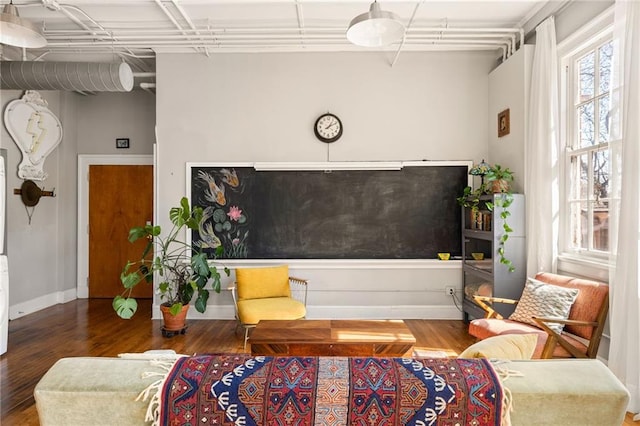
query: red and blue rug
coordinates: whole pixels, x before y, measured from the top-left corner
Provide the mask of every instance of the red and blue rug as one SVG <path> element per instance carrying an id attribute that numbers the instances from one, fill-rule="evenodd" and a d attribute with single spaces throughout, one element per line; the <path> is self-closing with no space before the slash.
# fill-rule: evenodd
<path id="1" fill-rule="evenodd" d="M 254 357 L 243 354 L 220 354 L 179 358 L 170 372 L 161 391 L 160 424 L 167 425 L 394 425 L 500 425 L 502 406 L 502 387 L 490 363 L 483 359 L 428 359 L 329 357 Z"/>

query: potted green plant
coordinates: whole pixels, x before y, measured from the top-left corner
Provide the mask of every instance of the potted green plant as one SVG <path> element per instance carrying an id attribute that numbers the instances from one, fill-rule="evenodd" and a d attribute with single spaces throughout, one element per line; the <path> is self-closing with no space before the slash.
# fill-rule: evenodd
<path id="1" fill-rule="evenodd" d="M 509 168 L 502 168 L 502 165 L 496 164 L 490 167 L 485 175 L 485 177 L 493 193 L 510 193 L 510 182 L 514 180 L 513 173 Z"/>
<path id="2" fill-rule="evenodd" d="M 198 247 L 189 245 L 181 239 L 187 230 L 197 230 L 203 215 L 203 208 L 196 206 L 190 207 L 188 199 L 183 196 L 179 206 L 170 209 L 169 217 L 173 225 L 168 233 L 163 234 L 160 226 L 151 224 L 131 228 L 128 239 L 132 243 L 144 237 L 148 242 L 139 260 L 127 262 L 123 269 L 120 279 L 125 290 L 113 299 L 113 309 L 121 318 L 128 319 L 134 315 L 137 309 L 137 300 L 130 295 L 134 287 L 143 282 L 152 283 L 156 272 L 161 278 L 158 288 L 162 301 L 161 309 L 165 318 L 165 330 L 184 330 L 184 317 L 182 324 L 175 324 L 167 326 L 167 322 L 171 323 L 173 319 L 183 313 L 185 317 L 189 305 L 195 293 L 195 304 L 196 311 L 203 313 L 206 309 L 209 292 L 207 286 L 210 280 L 212 289 L 219 294 L 221 284 L 220 280 L 221 276 L 216 266 L 209 264 L 206 254 Z M 221 254 L 223 247 L 217 247 L 215 258 Z M 229 269 L 225 267 L 224 272 L 229 277 Z"/>
<path id="3" fill-rule="evenodd" d="M 495 205 L 490 201 L 485 200 L 484 205 L 488 211 L 494 211 L 496 206 L 500 208 L 500 216 L 503 222 L 503 232 L 499 238 L 497 252 L 500 257 L 500 262 L 508 267 L 509 272 L 516 271 L 512 263 L 505 255 L 505 245 L 510 233 L 514 230 L 508 225 L 508 218 L 510 215 L 509 207 L 513 202 L 513 198 L 510 186 L 510 182 L 514 180 L 513 172 L 507 168 L 503 168 L 499 164 L 495 164 L 487 169 L 483 177 L 482 183 L 479 188 L 475 189 L 469 186 L 465 187 L 462 195 L 456 199 L 459 204 L 466 208 L 470 208 L 472 217 L 477 214 L 482 196 L 494 193 L 499 193 L 500 195 L 495 197 Z M 486 178 L 486 185 L 483 179 Z"/>

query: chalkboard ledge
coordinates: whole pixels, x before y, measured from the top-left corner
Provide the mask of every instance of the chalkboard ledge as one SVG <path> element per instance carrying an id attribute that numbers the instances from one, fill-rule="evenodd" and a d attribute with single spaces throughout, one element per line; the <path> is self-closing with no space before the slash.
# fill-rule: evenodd
<path id="1" fill-rule="evenodd" d="M 209 262 L 218 266 L 225 266 L 231 269 L 238 267 L 252 267 L 267 266 L 277 264 L 287 264 L 297 269 L 439 269 L 462 269 L 462 260 L 456 260 L 443 261 L 436 259 L 245 259 L 241 260 L 237 259 L 221 259 Z"/>

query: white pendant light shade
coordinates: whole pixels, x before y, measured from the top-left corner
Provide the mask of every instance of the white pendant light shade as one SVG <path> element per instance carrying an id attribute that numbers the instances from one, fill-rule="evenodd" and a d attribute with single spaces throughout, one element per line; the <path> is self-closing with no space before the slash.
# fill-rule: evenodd
<path id="1" fill-rule="evenodd" d="M 25 48 L 40 48 L 47 45 L 47 41 L 36 26 L 30 22 L 19 17 L 17 9 L 13 4 L 6 4 L 0 17 L 0 43 L 13 46 Z"/>
<path id="2" fill-rule="evenodd" d="M 366 47 L 377 47 L 386 46 L 401 41 L 405 31 L 405 27 L 400 21 L 397 15 L 388 11 L 381 11 L 378 2 L 373 2 L 370 7 L 370 11 L 357 16 L 352 20 L 346 34 L 348 40 L 355 45 Z"/>

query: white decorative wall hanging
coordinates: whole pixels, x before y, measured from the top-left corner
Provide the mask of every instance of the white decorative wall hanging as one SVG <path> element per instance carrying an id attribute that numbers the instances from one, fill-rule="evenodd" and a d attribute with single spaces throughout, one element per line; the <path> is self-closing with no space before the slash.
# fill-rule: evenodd
<path id="1" fill-rule="evenodd" d="M 22 153 L 22 160 L 18 167 L 18 176 L 23 179 L 42 181 L 46 179 L 47 175 L 43 169 L 45 159 L 58 145 L 62 141 L 63 133 L 61 124 L 57 117 L 48 109 L 48 104 L 37 91 L 27 90 L 22 98 L 10 102 L 5 110 L 4 120 L 7 130 Z"/>

